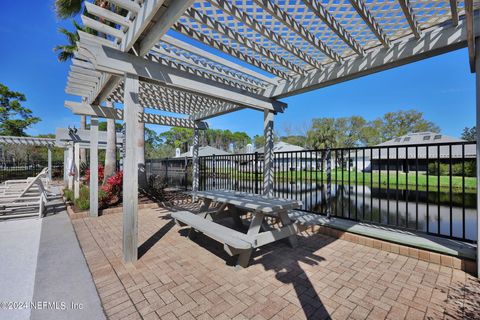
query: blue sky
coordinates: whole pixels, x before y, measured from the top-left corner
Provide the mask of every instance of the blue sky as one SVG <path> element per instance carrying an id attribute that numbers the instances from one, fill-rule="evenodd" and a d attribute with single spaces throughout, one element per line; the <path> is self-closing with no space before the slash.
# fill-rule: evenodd
<path id="1" fill-rule="evenodd" d="M 415 109 L 425 113 L 425 118 L 438 124 L 444 134 L 459 136 L 464 126 L 473 126 L 475 122 L 475 89 L 474 75 L 469 72 L 467 50 L 463 49 L 451 53 L 325 88 L 284 99 L 289 105 L 285 113 L 276 116 L 276 129 L 282 135 L 287 127 L 300 131 L 312 118 L 323 117 L 340 117 L 354 115 L 360 115 L 369 120 L 374 119 L 389 111 Z M 71 114 L 63 105 L 64 100 L 70 97 L 64 92 L 69 63 L 59 63 L 52 49 L 55 45 L 65 43 L 65 39 L 57 32 L 57 28 L 63 25 L 70 27 L 71 23 L 57 20 L 53 12 L 53 0 L 43 1 L 16 1 L 8 0 L 2 6 L 0 13 L 0 82 L 17 91 L 25 93 L 27 98 L 26 106 L 32 109 L 35 115 L 43 120 L 27 132 L 32 135 L 54 132 L 55 128 L 78 124 L 78 117 Z M 263 113 L 252 110 L 245 110 L 208 120 L 210 127 L 235 131 L 245 131 L 251 136 L 262 133 Z M 152 126 L 157 132 L 164 131 L 166 127 Z"/>

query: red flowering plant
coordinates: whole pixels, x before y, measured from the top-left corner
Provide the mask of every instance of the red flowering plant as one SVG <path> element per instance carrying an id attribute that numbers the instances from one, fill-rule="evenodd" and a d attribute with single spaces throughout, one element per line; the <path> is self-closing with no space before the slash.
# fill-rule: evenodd
<path id="1" fill-rule="evenodd" d="M 98 168 L 98 181 L 103 181 L 104 179 L 104 167 L 101 165 L 99 165 Z M 90 178 L 90 168 L 87 168 L 85 174 L 85 183 L 88 184 L 89 184 Z"/>
<path id="2" fill-rule="evenodd" d="M 109 205 L 113 201 L 118 201 L 121 197 L 123 186 L 123 171 L 117 171 L 114 175 L 107 179 L 106 183 L 101 187 L 99 197 L 99 202 L 101 207 L 105 207 Z"/>

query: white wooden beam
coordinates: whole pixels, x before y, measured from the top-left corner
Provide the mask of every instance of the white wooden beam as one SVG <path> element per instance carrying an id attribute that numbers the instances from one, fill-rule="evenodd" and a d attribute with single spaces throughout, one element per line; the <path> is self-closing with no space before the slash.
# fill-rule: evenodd
<path id="1" fill-rule="evenodd" d="M 192 158 L 192 183 L 193 201 L 197 201 L 197 193 L 199 189 L 199 157 L 198 159 L 199 153 L 198 155 L 199 149 L 199 131 L 198 127 L 194 129 L 193 143 Z"/>
<path id="2" fill-rule="evenodd" d="M 124 110 L 115 108 L 102 107 L 97 105 L 90 105 L 88 104 L 70 101 L 65 101 L 65 106 L 77 115 L 82 115 L 119 120 L 124 120 Z M 192 128 L 207 129 L 209 125 L 205 122 L 195 121 L 191 119 L 183 118 L 179 118 L 155 114 L 140 112 L 138 115 L 138 121 L 144 123 L 179 127 Z"/>
<path id="3" fill-rule="evenodd" d="M 81 67 L 75 66 L 72 64 L 70 67 L 71 72 L 82 74 L 93 77 L 98 78 L 102 77 L 102 73 L 93 70 L 87 69 Z"/>
<path id="4" fill-rule="evenodd" d="M 72 113 L 79 115 L 94 116 L 92 117 L 106 118 L 118 120 L 123 120 L 123 109 L 110 108 L 106 107 L 101 107 L 97 105 L 92 105 L 85 103 L 70 101 L 65 101 L 65 106 L 72 111 Z"/>
<path id="5" fill-rule="evenodd" d="M 72 95 L 76 95 L 82 97 L 88 97 L 90 93 L 91 92 L 89 92 L 82 90 L 70 88 L 66 88 L 65 91 L 67 93 Z"/>
<path id="6" fill-rule="evenodd" d="M 284 79 L 289 79 L 290 77 L 288 74 L 282 71 L 275 68 L 271 65 L 263 62 L 242 52 L 224 44 L 220 41 L 209 37 L 197 31 L 182 24 L 178 22 L 172 26 L 174 30 L 185 35 L 206 45 L 223 52 L 252 65 L 269 73 L 277 76 Z"/>
<path id="7" fill-rule="evenodd" d="M 124 81 L 125 88 L 124 93 L 125 121 L 126 130 L 125 135 L 125 152 L 123 178 L 123 235 L 122 239 L 123 257 L 124 262 L 128 263 L 137 261 L 138 255 L 138 172 L 137 155 L 138 149 L 136 144 L 138 139 L 137 124 L 138 119 L 137 114 L 138 105 L 139 83 L 138 77 L 128 74 L 126 74 Z"/>
<path id="8" fill-rule="evenodd" d="M 144 113 L 140 115 L 141 121 L 145 123 L 156 124 L 175 127 L 195 128 L 202 129 L 207 129 L 208 127 L 207 123 L 205 122 L 194 121 L 190 119 L 172 117 L 148 113 Z"/>
<path id="9" fill-rule="evenodd" d="M 193 4 L 194 0 L 176 0 L 170 2 L 167 10 L 163 14 L 149 30 L 148 34 L 142 39 L 139 45 L 139 55 L 142 56 L 146 54 L 159 42 L 161 38 L 171 27 L 185 11 Z"/>
<path id="10" fill-rule="evenodd" d="M 69 73 L 68 79 L 76 79 L 84 81 L 98 83 L 99 79 L 100 78 L 80 73 L 78 73 L 73 71 Z"/>
<path id="11" fill-rule="evenodd" d="M 147 33 L 140 43 L 138 43 L 135 50 L 138 55 L 143 56 L 152 48 L 178 18 L 184 11 L 183 6 L 191 5 L 192 0 L 180 0 L 172 1 L 164 13 L 152 24 L 153 20 L 163 5 L 165 0 L 145 0 L 140 8 L 137 3 L 131 4 L 135 1 L 121 0 L 111 1 L 123 8 L 129 6 L 128 10 L 136 13 L 136 17 L 127 31 L 120 44 L 120 51 L 127 52 L 133 48 L 142 34 Z M 112 75 L 109 75 L 101 84 L 89 98 L 89 102 L 99 104 L 109 97 L 113 90 L 117 88 L 123 78 Z M 149 27 L 148 31 L 145 30 Z"/>
<path id="12" fill-rule="evenodd" d="M 105 38 L 94 35 L 80 30 L 77 31 L 80 37 L 81 38 L 87 40 L 91 42 L 97 43 L 101 45 L 104 45 L 115 48 L 118 48 L 118 45 L 110 40 L 109 40 Z"/>
<path id="13" fill-rule="evenodd" d="M 212 106 L 211 108 L 205 109 L 196 113 L 192 114 L 189 119 L 196 120 L 204 120 L 213 117 L 236 111 L 241 110 L 242 108 L 236 105 L 226 103 L 218 106 Z"/>
<path id="14" fill-rule="evenodd" d="M 244 67 L 219 56 L 186 43 L 173 37 L 168 35 L 164 35 L 161 40 L 166 43 L 191 53 L 197 56 L 205 58 L 219 64 L 221 64 L 227 67 L 250 76 L 269 83 L 271 84 L 275 84 L 278 82 L 274 79 L 270 78 L 260 73 Z"/>
<path id="15" fill-rule="evenodd" d="M 74 185 L 74 177 L 72 174 L 72 172 L 74 168 L 74 145 L 72 144 L 70 144 L 68 148 L 68 161 L 67 165 L 68 179 L 68 189 L 72 191 L 73 191 Z"/>
<path id="16" fill-rule="evenodd" d="M 255 94 L 261 92 L 263 88 L 255 87 L 250 84 L 245 84 L 242 82 L 230 78 L 210 71 L 206 71 L 204 68 L 200 68 L 194 65 L 184 63 L 167 58 L 169 57 L 164 58 L 154 54 L 148 55 L 148 59 L 158 63 L 165 66 L 197 76 L 203 79 L 208 80 L 234 88 Z"/>
<path id="17" fill-rule="evenodd" d="M 314 58 L 284 39 L 282 36 L 265 27 L 255 19 L 238 8 L 226 0 L 206 0 L 211 4 L 237 20 L 242 22 L 243 24 L 259 34 L 268 39 L 292 54 L 299 59 L 304 61 L 314 68 L 321 69 L 322 65 L 319 61 Z M 258 5 L 262 5 L 267 1 L 255 1 Z"/>
<path id="18" fill-rule="evenodd" d="M 480 37 L 476 39 L 476 53 L 474 62 L 476 65 L 475 69 L 477 70 L 476 75 L 476 127 L 480 129 L 480 65 Z M 476 225 L 477 223 L 476 230 L 477 242 L 480 237 L 480 192 L 477 192 L 477 201 L 476 206 L 477 210 Z M 476 130 L 476 159 L 480 159 L 480 130 Z M 480 253 L 479 246 L 477 246 L 477 254 L 476 258 L 477 266 L 477 278 L 480 277 Z M 480 161 L 476 160 L 476 171 L 477 177 L 480 177 Z M 480 179 L 477 179 L 476 186 L 477 184 L 477 190 L 480 190 Z"/>
<path id="19" fill-rule="evenodd" d="M 360 55 L 364 55 L 364 50 L 361 46 L 350 33 L 341 26 L 333 16 L 325 9 L 321 3 L 316 0 L 302 0 L 305 4 L 313 13 L 317 16 L 333 31 L 355 52 Z M 254 0 L 257 2 L 264 2 L 269 0 Z"/>
<path id="20" fill-rule="evenodd" d="M 214 68 L 208 64 L 202 61 L 196 60 L 192 58 L 177 54 L 176 52 L 166 49 L 162 47 L 156 47 L 151 50 L 162 55 L 187 64 L 196 68 L 198 68 L 206 72 L 211 73 L 220 77 L 226 77 L 229 81 L 238 82 L 239 85 L 244 86 L 250 87 L 254 90 L 262 89 L 262 87 L 257 83 L 247 78 L 247 79 L 238 74 L 224 69 L 218 68 Z"/>
<path id="21" fill-rule="evenodd" d="M 90 14 L 95 16 L 99 18 L 107 20 L 123 27 L 129 28 L 131 24 L 131 22 L 124 17 L 109 10 L 98 6 L 92 3 L 85 1 L 84 4 L 86 9 Z"/>
<path id="22" fill-rule="evenodd" d="M 95 117 L 91 117 L 90 124 L 90 178 L 89 185 L 90 197 L 89 195 L 90 206 L 89 215 L 92 217 L 98 217 L 98 187 L 99 183 L 98 170 L 98 119 Z"/>
<path id="23" fill-rule="evenodd" d="M 191 8 L 186 11 L 186 15 L 196 21 L 206 26 L 228 38 L 244 46 L 269 59 L 298 74 L 304 74 L 305 70 L 301 68 L 297 65 L 285 59 L 281 56 L 269 50 L 239 33 L 227 26 L 217 21 L 193 8 Z"/>
<path id="24" fill-rule="evenodd" d="M 213 81 L 187 72 L 162 65 L 156 62 L 119 51 L 108 47 L 103 47 L 91 45 L 78 49 L 87 51 L 91 58 L 91 62 L 94 63 L 97 70 L 119 75 L 130 73 L 131 74 L 136 74 L 140 77 L 153 80 L 203 96 L 213 98 L 251 108 L 265 110 L 277 110 L 285 108 L 286 104 L 275 100 L 270 99 Z"/>
<path id="25" fill-rule="evenodd" d="M 377 22 L 366 5 L 363 0 L 349 0 L 351 4 L 356 11 L 370 29 L 376 36 L 381 43 L 382 43 L 384 47 L 388 49 L 391 45 L 390 41 L 388 37 L 382 28 Z"/>
<path id="26" fill-rule="evenodd" d="M 341 56 L 324 43 L 323 41 L 319 39 L 306 28 L 295 20 L 295 19 L 273 2 L 269 0 L 256 0 L 254 1 L 270 14 L 275 17 L 291 30 L 295 32 L 305 40 L 322 52 L 327 56 L 334 60 L 338 62 L 342 60 Z"/>
<path id="27" fill-rule="evenodd" d="M 69 187 L 68 183 L 69 179 L 69 170 L 68 166 L 69 162 L 69 148 L 65 148 L 64 150 L 63 169 L 63 176 L 64 188 L 68 188 Z"/>
<path id="28" fill-rule="evenodd" d="M 398 0 L 403 12 L 412 31 L 414 35 L 417 39 L 420 38 L 421 34 L 422 33 L 417 20 L 414 12 L 409 0 Z"/>
<path id="29" fill-rule="evenodd" d="M 431 31 L 423 33 L 421 39 L 411 38 L 396 42 L 390 49 L 380 48 L 371 50 L 363 57 L 352 58 L 344 61 L 344 64 L 334 64 L 327 68 L 321 72 L 311 71 L 306 77 L 298 77 L 290 81 L 285 81 L 265 94 L 275 99 L 290 96 L 350 80 L 363 76 L 403 65 L 451 51 L 467 46 L 467 35 L 466 22 L 462 19 L 457 27 L 450 24 L 436 28 Z M 475 32 L 480 32 L 480 23 L 475 26 Z"/>
<path id="30" fill-rule="evenodd" d="M 74 200 L 78 199 L 80 195 L 80 144 L 78 143 L 74 143 L 74 163 L 75 173 L 73 182 L 74 194 Z"/>
<path id="31" fill-rule="evenodd" d="M 123 31 L 120 30 L 107 25 L 97 20 L 95 20 L 86 16 L 82 15 L 81 18 L 84 26 L 95 30 L 101 33 L 105 33 L 106 34 L 114 37 L 120 40 L 120 41 L 123 39 L 124 35 Z"/>
<path id="32" fill-rule="evenodd" d="M 263 194 L 267 196 L 273 196 L 274 168 L 274 154 L 273 150 L 274 144 L 274 113 L 266 110 L 264 112 L 264 135 L 265 141 L 264 150 L 263 173 Z"/>

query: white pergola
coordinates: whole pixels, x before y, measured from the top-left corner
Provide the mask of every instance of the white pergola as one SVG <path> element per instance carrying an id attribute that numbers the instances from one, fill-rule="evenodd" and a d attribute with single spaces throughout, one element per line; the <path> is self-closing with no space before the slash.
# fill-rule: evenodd
<path id="1" fill-rule="evenodd" d="M 33 146 L 46 147 L 47 149 L 47 156 L 48 176 L 51 181 L 52 175 L 52 148 L 57 146 L 55 139 L 49 138 L 28 137 L 14 136 L 0 136 L 0 144 L 19 145 Z"/>
<path id="2" fill-rule="evenodd" d="M 207 127 L 205 119 L 246 108 L 263 111 L 265 142 L 264 193 L 271 196 L 273 183 L 272 166 L 273 129 L 274 115 L 285 110 L 286 104 L 277 99 L 324 87 L 423 59 L 468 46 L 471 71 L 480 70 L 480 41 L 474 37 L 480 33 L 480 26 L 475 20 L 480 3 L 469 0 L 340 0 L 336 1 L 300 0 L 277 1 L 265 0 L 109 0 L 110 4 L 125 10 L 126 15 L 120 15 L 111 10 L 86 2 L 87 15 L 81 16 L 84 26 L 96 31 L 97 35 L 82 32 L 68 78 L 66 92 L 81 97 L 81 102 L 68 101 L 64 104 L 76 114 L 92 116 L 92 133 L 97 117 L 123 119 L 126 125 L 126 153 L 124 161 L 123 238 L 124 261 L 129 262 L 137 260 L 137 191 L 138 187 L 137 154 L 138 123 L 146 123 L 194 128 L 194 167 L 193 191 L 198 191 L 198 131 Z M 175 117 L 146 112 L 144 108 L 160 110 L 180 115 Z M 123 103 L 123 110 L 104 106 L 104 101 Z M 477 115 L 480 108 L 480 76 L 477 76 Z"/>

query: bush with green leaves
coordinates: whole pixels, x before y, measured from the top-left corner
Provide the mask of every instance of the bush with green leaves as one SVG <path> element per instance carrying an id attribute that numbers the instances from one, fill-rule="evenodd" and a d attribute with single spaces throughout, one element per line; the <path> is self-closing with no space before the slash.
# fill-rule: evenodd
<path id="1" fill-rule="evenodd" d="M 88 210 L 89 208 L 89 188 L 86 186 L 82 186 L 80 187 L 79 198 L 75 200 L 75 207 L 82 211 L 84 210 Z"/>
<path id="2" fill-rule="evenodd" d="M 460 163 L 452 163 L 451 175 L 456 176 L 476 177 L 476 164 L 474 160 L 467 160 L 464 164 Z M 429 163 L 428 168 L 428 173 L 432 175 L 436 175 L 440 174 L 440 176 L 446 176 L 450 175 L 450 163 L 444 163 L 432 162 L 434 163 Z"/>
<path id="3" fill-rule="evenodd" d="M 68 202 L 73 202 L 74 200 L 74 194 L 73 190 L 67 189 L 68 188 L 64 189 L 64 196 Z"/>

